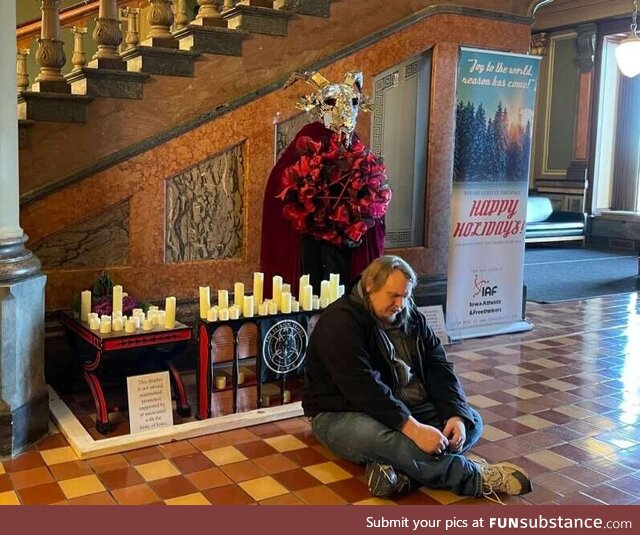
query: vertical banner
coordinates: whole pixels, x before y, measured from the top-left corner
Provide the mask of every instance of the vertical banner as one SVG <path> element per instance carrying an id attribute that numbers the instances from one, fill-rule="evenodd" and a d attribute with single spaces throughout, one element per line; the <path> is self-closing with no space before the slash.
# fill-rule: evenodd
<path id="1" fill-rule="evenodd" d="M 461 48 L 457 84 L 456 124 L 447 289 L 447 327 L 452 338 L 465 338 L 529 330 L 533 327 L 523 319 L 523 278 L 525 226 L 534 106 L 539 64 L 539 57 Z"/>

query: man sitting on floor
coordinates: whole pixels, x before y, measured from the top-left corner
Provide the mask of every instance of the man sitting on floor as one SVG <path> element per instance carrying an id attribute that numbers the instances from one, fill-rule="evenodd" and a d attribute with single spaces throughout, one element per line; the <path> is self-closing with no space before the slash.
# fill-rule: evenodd
<path id="1" fill-rule="evenodd" d="M 532 491 L 529 477 L 521 468 L 509 463 L 491 465 L 467 459 L 464 455 L 480 438 L 482 431 L 482 418 L 467 402 L 464 392 L 447 359 L 442 345 L 411 300 L 412 291 L 416 283 L 416 274 L 405 261 L 395 256 L 384 256 L 373 261 L 345 295 L 324 311 L 313 331 L 308 347 L 303 402 L 305 414 L 311 418 L 312 428 L 318 439 L 339 456 L 367 466 L 366 472 L 371 495 L 382 497 L 409 490 L 417 485 L 450 490 L 460 495 L 480 497 L 500 493 L 519 495 Z"/>

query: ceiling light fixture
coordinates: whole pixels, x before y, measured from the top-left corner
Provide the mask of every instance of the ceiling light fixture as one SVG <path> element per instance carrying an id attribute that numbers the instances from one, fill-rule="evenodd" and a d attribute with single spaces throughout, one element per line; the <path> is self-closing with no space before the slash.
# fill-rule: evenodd
<path id="1" fill-rule="evenodd" d="M 630 26 L 631 34 L 620 43 L 616 49 L 615 53 L 618 66 L 623 75 L 629 77 L 633 77 L 640 74 L 640 38 L 637 27 L 638 5 L 637 0 L 633 0 L 633 7 L 632 22 Z"/>

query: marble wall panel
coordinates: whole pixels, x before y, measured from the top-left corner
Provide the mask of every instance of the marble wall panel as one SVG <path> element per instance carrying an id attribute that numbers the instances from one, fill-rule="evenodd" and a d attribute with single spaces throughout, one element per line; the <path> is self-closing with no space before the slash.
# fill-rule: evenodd
<path id="1" fill-rule="evenodd" d="M 275 155 L 274 162 L 276 162 L 281 155 L 295 137 L 298 131 L 307 124 L 315 120 L 311 114 L 307 113 L 300 113 L 280 123 L 277 123 L 275 127 Z"/>
<path id="2" fill-rule="evenodd" d="M 30 248 L 41 261 L 44 269 L 67 268 L 83 268 L 127 265 L 129 246 L 129 201 L 127 200 L 101 213 L 49 236 Z"/>
<path id="3" fill-rule="evenodd" d="M 244 195 L 244 169 L 243 146 L 237 145 L 229 150 L 197 165 L 167 181 L 166 190 L 166 239 L 165 248 L 166 262 L 178 262 L 235 258 L 242 255 L 243 239 Z"/>

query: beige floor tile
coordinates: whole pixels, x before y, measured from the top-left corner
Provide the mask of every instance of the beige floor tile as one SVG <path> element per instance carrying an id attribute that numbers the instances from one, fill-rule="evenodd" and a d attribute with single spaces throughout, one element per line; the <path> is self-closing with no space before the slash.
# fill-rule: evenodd
<path id="1" fill-rule="evenodd" d="M 66 498 L 69 499 L 105 491 L 107 491 L 96 475 L 89 475 L 58 482 Z"/>
<path id="2" fill-rule="evenodd" d="M 466 497 L 462 496 L 459 496 L 450 491 L 435 489 L 429 489 L 424 487 L 419 490 L 437 501 L 441 504 L 446 505 L 454 503 L 462 500 Z"/>
<path id="3" fill-rule="evenodd" d="M 206 451 L 202 453 L 218 466 L 244 461 L 248 459 L 244 454 L 232 446 L 228 446 Z"/>
<path id="4" fill-rule="evenodd" d="M 8 491 L 0 493 L 0 506 L 5 505 L 20 505 L 21 503 L 15 491 Z"/>
<path id="5" fill-rule="evenodd" d="M 306 446 L 302 441 L 291 435 L 284 435 L 275 437 L 267 438 L 264 441 L 275 449 L 280 452 L 285 452 L 305 448 Z"/>
<path id="6" fill-rule="evenodd" d="M 531 372 L 530 370 L 511 364 L 504 365 L 498 366 L 495 368 L 508 374 L 517 375 Z"/>
<path id="7" fill-rule="evenodd" d="M 530 361 L 534 364 L 547 368 L 554 368 L 563 366 L 563 364 L 553 360 L 546 358 L 540 358 L 532 361 Z"/>
<path id="8" fill-rule="evenodd" d="M 543 429 L 554 425 L 553 423 L 534 415 L 524 415 L 512 419 L 517 422 L 537 430 Z"/>
<path id="9" fill-rule="evenodd" d="M 370 506 L 381 505 L 381 506 L 398 505 L 391 500 L 382 498 L 372 497 L 358 502 L 354 502 L 353 505 L 361 505 Z"/>
<path id="10" fill-rule="evenodd" d="M 487 408 L 499 405 L 501 405 L 501 403 L 482 395 L 471 395 L 468 399 L 470 405 L 481 408 Z"/>
<path id="11" fill-rule="evenodd" d="M 465 378 L 473 382 L 482 382 L 493 378 L 489 376 L 475 371 L 470 371 L 472 372 L 461 373 L 460 376 Z"/>
<path id="12" fill-rule="evenodd" d="M 513 436 L 512 435 L 488 424 L 486 424 L 483 429 L 482 437 L 487 440 L 492 442 L 500 440 L 506 438 Z"/>
<path id="13" fill-rule="evenodd" d="M 238 483 L 238 485 L 256 501 L 263 500 L 288 493 L 289 492 L 284 486 L 279 483 L 271 476 L 267 476 L 259 478 Z"/>
<path id="14" fill-rule="evenodd" d="M 349 473 L 331 461 L 330 462 L 322 463 L 304 467 L 305 472 L 306 471 L 320 481 L 321 483 L 326 484 L 352 477 Z"/>
<path id="15" fill-rule="evenodd" d="M 556 379 L 551 379 L 541 382 L 542 385 L 548 386 L 557 390 L 566 391 L 577 389 L 576 385 L 569 383 Z"/>
<path id="16" fill-rule="evenodd" d="M 541 396 L 541 394 L 535 392 L 521 387 L 518 387 L 504 391 L 507 393 L 517 397 L 521 399 L 529 399 L 536 398 Z"/>
<path id="17" fill-rule="evenodd" d="M 41 451 L 40 453 L 43 459 L 47 465 L 52 465 L 71 461 L 75 461 L 79 460 L 79 458 L 72 448 L 68 446 L 65 447 L 57 448 Z"/>
<path id="18" fill-rule="evenodd" d="M 134 467 L 146 481 L 153 481 L 166 478 L 180 475 L 180 473 L 170 461 L 166 460 L 162 460 L 143 464 Z"/>
<path id="19" fill-rule="evenodd" d="M 553 452 L 547 451 L 540 451 L 525 455 L 526 458 L 550 470 L 555 471 L 567 468 L 577 463 Z"/>
<path id="20" fill-rule="evenodd" d="M 582 419 L 594 416 L 596 415 L 594 413 L 585 409 L 571 405 L 567 405 L 563 406 L 554 408 L 554 410 L 561 413 L 576 419 Z"/>
<path id="21" fill-rule="evenodd" d="M 164 503 L 168 505 L 211 505 L 209 501 L 199 492 L 187 495 L 164 500 Z"/>

